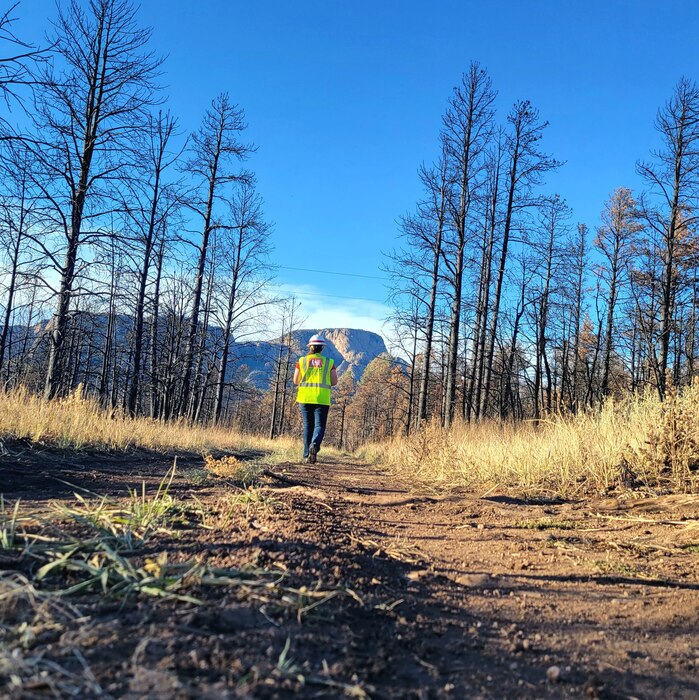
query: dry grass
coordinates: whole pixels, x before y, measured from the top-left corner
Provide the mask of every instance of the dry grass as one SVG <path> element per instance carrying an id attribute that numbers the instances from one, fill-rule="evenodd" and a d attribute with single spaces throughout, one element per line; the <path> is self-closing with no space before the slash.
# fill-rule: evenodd
<path id="1" fill-rule="evenodd" d="M 246 435 L 224 427 L 189 426 L 185 421 L 164 422 L 143 418 L 131 419 L 121 412 L 104 410 L 95 401 L 85 398 L 80 390 L 63 399 L 50 402 L 19 387 L 11 392 L 0 392 L 0 439 L 17 438 L 74 449 L 99 448 L 118 450 L 141 448 L 162 451 L 176 449 L 204 453 L 214 450 L 244 451 L 248 450 L 263 451 L 271 462 L 298 460 L 301 449 L 299 441 L 286 436 L 271 440 L 258 436 Z"/>
<path id="2" fill-rule="evenodd" d="M 387 464 L 403 478 L 425 488 L 439 489 L 460 486 L 482 489 L 514 488 L 527 494 L 575 496 L 584 493 L 605 491 L 618 484 L 642 486 L 657 490 L 688 492 L 699 491 L 699 381 L 690 387 L 671 393 L 663 404 L 652 394 L 630 397 L 623 401 L 608 401 L 601 410 L 572 416 L 553 416 L 539 424 L 487 422 L 475 425 L 461 424 L 446 432 L 432 423 L 411 437 L 362 448 L 360 457 Z M 300 441 L 287 436 L 273 440 L 244 434 L 225 428 L 192 426 L 183 421 L 166 423 L 143 418 L 132 419 L 119 412 L 107 411 L 78 391 L 63 400 L 49 402 L 24 390 L 0 393 L 0 439 L 19 438 L 76 449 L 93 448 L 116 450 L 143 448 L 159 451 L 184 450 L 208 454 L 218 451 L 258 451 L 268 463 L 294 462 L 299 460 Z M 209 459 L 206 472 L 236 478 L 243 484 L 254 482 L 254 473 L 233 458 Z M 321 457 L 339 458 L 337 450 L 324 448 Z"/>
<path id="3" fill-rule="evenodd" d="M 639 486 L 657 490 L 691 492 L 699 489 L 699 383 L 680 391 L 673 391 L 663 404 L 652 394 L 630 397 L 623 401 L 608 401 L 600 411 L 565 417 L 553 417 L 538 424 L 489 422 L 473 425 L 461 424 L 446 432 L 432 423 L 410 438 L 399 438 L 389 443 L 369 446 L 362 450 L 363 457 L 386 464 L 404 479 L 425 487 L 448 488 L 462 486 L 488 490 L 502 488 L 515 489 L 530 495 L 576 496 L 585 493 L 605 491 L 617 485 Z"/>
<path id="4" fill-rule="evenodd" d="M 274 506 L 253 488 L 237 489 L 214 503 L 204 503 L 195 498 L 176 500 L 169 492 L 173 472 L 164 478 L 154 494 L 132 490 L 129 500 L 101 498 L 89 500 L 77 495 L 73 504 L 54 505 L 54 515 L 40 518 L 22 513 L 18 508 L 6 509 L 0 518 L 0 533 L 11 529 L 10 545 L 0 550 L 18 569 L 0 575 L 0 644 L 4 634 L 17 632 L 16 626 L 6 627 L 2 624 L 20 612 L 19 599 L 31 613 L 42 602 L 51 603 L 77 594 L 94 593 L 113 599 L 127 598 L 135 595 L 157 597 L 197 605 L 204 604 L 195 594 L 204 593 L 207 588 L 223 586 L 243 590 L 247 597 L 292 613 L 298 620 L 337 595 L 346 593 L 342 588 L 325 589 L 320 581 L 297 588 L 282 584 L 289 575 L 283 565 L 264 570 L 252 564 L 235 567 L 215 567 L 200 558 L 182 561 L 175 550 L 161 549 L 147 557 L 143 549 L 146 544 L 163 544 L 163 538 L 175 538 L 179 532 L 231 528 L 236 520 L 249 517 L 253 509 Z M 24 530 L 24 523 L 32 524 L 30 530 Z"/>
<path id="5" fill-rule="evenodd" d="M 295 618 L 299 624 L 335 597 L 356 598 L 351 590 L 340 587 L 327 587 L 319 580 L 311 580 L 308 585 L 291 585 L 288 572 L 282 564 L 265 570 L 252 563 L 234 567 L 215 567 L 199 558 L 183 562 L 177 551 L 142 549 L 145 544 L 162 546 L 163 537 L 175 537 L 175 531 L 209 529 L 204 520 L 212 506 L 196 501 L 176 501 L 168 492 L 172 477 L 167 475 L 153 496 L 133 490 L 129 501 L 98 498 L 90 501 L 77 496 L 75 504 L 57 504 L 53 517 L 23 514 L 17 506 L 4 508 L 0 514 L 0 533 L 6 532 L 0 552 L 6 566 L 10 560 L 17 570 L 0 571 L 0 685 L 2 698 L 57 697 L 106 697 L 83 652 L 88 647 L 111 644 L 114 638 L 99 631 L 99 622 L 80 607 L 87 601 L 125 599 L 133 596 L 162 598 L 188 607 L 219 604 L 221 587 L 234 593 L 237 602 L 271 615 Z M 128 668 L 130 697 L 171 697 L 180 686 L 177 675 L 166 670 L 145 668 L 141 657 L 151 638 L 146 635 L 134 651 Z M 249 489 L 226 495 L 226 508 L 248 518 L 250 502 L 261 503 L 260 498 Z M 345 690 L 344 683 L 310 677 L 302 681 Z M 229 511 L 225 523 L 216 522 L 217 529 L 233 527 L 236 517 Z M 280 659 L 279 672 L 292 671 L 291 663 L 284 663 L 288 649 Z M 60 639 L 60 644 L 51 646 L 47 641 Z M 220 510 L 221 501 L 212 510 Z"/>

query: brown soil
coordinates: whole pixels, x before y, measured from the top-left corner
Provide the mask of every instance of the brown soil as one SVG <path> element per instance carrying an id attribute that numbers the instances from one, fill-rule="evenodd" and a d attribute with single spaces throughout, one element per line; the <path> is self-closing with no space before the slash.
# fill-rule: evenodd
<path id="1" fill-rule="evenodd" d="M 532 502 L 505 495 L 461 493 L 429 498 L 412 492 L 379 469 L 348 460 L 336 463 L 322 456 L 318 465 L 279 465 L 267 470 L 261 485 L 264 501 L 238 507 L 226 525 L 205 531 L 185 521 L 130 554 L 137 563 L 167 552 L 169 562 L 199 561 L 216 568 L 248 567 L 249 585 L 199 585 L 185 592 L 202 600 L 202 605 L 145 596 L 116 601 L 97 593 L 83 593 L 56 603 L 0 604 L 0 696 L 14 698 L 78 697 L 157 698 L 699 698 L 699 498 L 687 496 Z M 13 444 L 0 460 L 0 489 L 7 502 L 22 497 L 22 511 L 48 510 L 52 501 L 72 502 L 74 492 L 122 495 L 145 480 L 151 493 L 173 461 L 148 453 L 109 455 L 63 452 Z M 180 502 L 195 502 L 219 515 L 230 483 L 202 479 L 202 459 L 191 454 L 180 459 L 172 493 Z M 23 560 L 0 554 L 0 584 L 16 571 L 31 574 Z"/>

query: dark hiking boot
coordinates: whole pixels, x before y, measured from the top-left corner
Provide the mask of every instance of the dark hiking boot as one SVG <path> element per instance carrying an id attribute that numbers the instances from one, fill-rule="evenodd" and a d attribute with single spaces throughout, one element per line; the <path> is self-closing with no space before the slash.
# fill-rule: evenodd
<path id="1" fill-rule="evenodd" d="M 309 448 L 309 455 L 308 459 L 309 463 L 314 464 L 316 463 L 316 459 L 318 451 L 318 447 L 314 444 L 316 443 L 311 443 L 310 447 Z"/>

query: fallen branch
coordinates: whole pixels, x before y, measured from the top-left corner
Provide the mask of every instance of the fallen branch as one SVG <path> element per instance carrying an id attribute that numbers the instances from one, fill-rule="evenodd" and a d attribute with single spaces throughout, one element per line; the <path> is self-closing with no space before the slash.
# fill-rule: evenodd
<path id="1" fill-rule="evenodd" d="M 291 478 L 277 473 L 267 468 L 262 470 L 262 474 L 276 480 L 289 485 L 294 486 L 300 486 L 311 487 L 311 485 L 307 482 Z"/>

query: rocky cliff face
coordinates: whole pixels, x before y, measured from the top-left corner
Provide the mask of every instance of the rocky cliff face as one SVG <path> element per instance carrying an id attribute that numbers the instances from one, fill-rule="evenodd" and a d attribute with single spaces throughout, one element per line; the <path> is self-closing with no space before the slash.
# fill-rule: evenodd
<path id="1" fill-rule="evenodd" d="M 322 354 L 333 358 L 339 377 L 350 369 L 356 382 L 360 380 L 367 366 L 372 360 L 386 352 L 386 345 L 380 335 L 355 328 L 323 328 L 319 329 L 305 329 L 293 332 L 291 341 L 293 362 L 308 350 L 308 341 L 313 334 L 323 335 L 328 344 Z M 274 364 L 279 355 L 280 338 L 266 341 L 235 343 L 231 350 L 232 360 L 232 369 L 243 364 L 248 371 L 243 373 L 254 385 L 261 389 L 266 389 L 270 382 L 274 371 Z"/>
<path id="2" fill-rule="evenodd" d="M 310 337 L 316 332 L 327 340 L 329 344 L 324 353 L 334 359 L 340 376 L 349 369 L 353 372 L 355 380 L 359 380 L 367 366 L 373 359 L 387 351 L 383 339 L 375 333 L 359 329 L 339 328 L 330 328 L 317 331 L 302 330 L 298 332 L 299 346 L 303 352 Z"/>
<path id="3" fill-rule="evenodd" d="M 340 376 L 350 369 L 356 381 L 360 379 L 369 363 L 378 356 L 387 352 L 383 339 L 376 333 L 359 329 L 337 328 L 318 329 L 306 329 L 295 331 L 292 335 L 292 355 L 294 362 L 302 354 L 307 353 L 307 343 L 312 335 L 319 334 L 329 343 L 323 353 L 334 360 Z M 258 342 L 248 342 L 235 344 L 232 353 L 239 362 L 247 367 L 249 371 L 248 377 L 258 388 L 266 388 L 272 378 L 274 363 L 278 356 L 280 339 L 275 339 L 270 341 Z"/>

